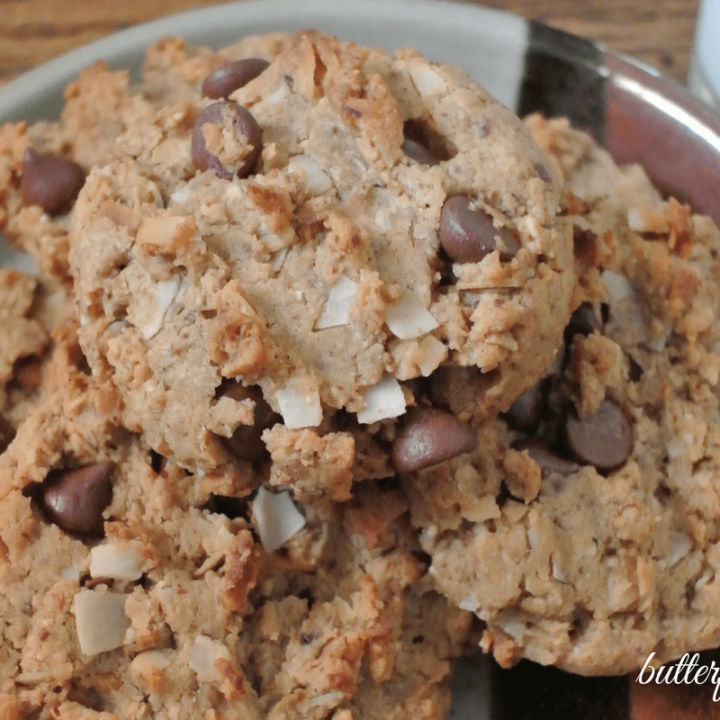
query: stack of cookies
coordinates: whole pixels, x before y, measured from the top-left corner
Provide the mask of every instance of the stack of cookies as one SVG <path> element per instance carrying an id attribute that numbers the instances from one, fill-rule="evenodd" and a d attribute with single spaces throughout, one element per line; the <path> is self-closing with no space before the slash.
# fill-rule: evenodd
<path id="1" fill-rule="evenodd" d="M 101 64 L 88 68 L 66 91 L 66 107 L 57 121 L 0 128 L 0 219 L 8 243 L 35 259 L 37 274 L 0 269 L 0 717 L 87 720 L 444 718 L 449 712 L 452 659 L 481 647 L 506 668 L 525 658 L 590 676 L 637 670 L 653 651 L 658 662 L 720 643 L 720 534 L 720 446 L 718 301 L 720 234 L 711 221 L 658 194 L 640 168 L 621 169 L 585 135 L 561 120 L 518 119 L 457 68 L 432 64 L 410 49 L 393 55 L 306 32 L 249 37 L 219 52 L 165 39 L 149 49 L 140 83 Z"/>

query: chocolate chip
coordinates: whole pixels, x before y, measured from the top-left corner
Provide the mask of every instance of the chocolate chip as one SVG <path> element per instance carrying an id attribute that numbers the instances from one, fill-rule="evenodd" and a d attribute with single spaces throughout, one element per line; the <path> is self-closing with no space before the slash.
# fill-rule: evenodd
<path id="1" fill-rule="evenodd" d="M 513 444 L 513 448 L 519 451 L 526 450 L 531 459 L 538 464 L 543 471 L 556 473 L 564 476 L 568 476 L 576 472 L 580 469 L 579 465 L 558 455 L 542 443 L 531 439 L 523 439 Z"/>
<path id="2" fill-rule="evenodd" d="M 607 399 L 602 401 L 596 412 L 581 419 L 572 408 L 566 418 L 564 428 L 564 439 L 567 449 L 579 463 L 593 466 L 600 470 L 613 470 L 625 463 L 631 453 L 633 445 L 632 428 L 622 409 L 613 400 Z"/>
<path id="3" fill-rule="evenodd" d="M 244 108 L 234 103 L 227 101 L 221 101 L 210 105 L 202 111 L 196 123 L 192 139 L 191 151 L 195 165 L 200 171 L 212 170 L 222 179 L 231 180 L 235 174 L 241 178 L 251 173 L 260 154 L 262 148 L 261 137 L 261 130 L 251 113 Z M 224 165 L 222 161 L 207 148 L 205 138 L 203 134 L 203 126 L 208 124 L 223 127 L 226 118 L 230 119 L 234 130 L 238 136 L 244 138 L 243 142 L 251 146 L 250 152 L 246 155 L 239 168 L 235 170 Z"/>
<path id="4" fill-rule="evenodd" d="M 604 325 L 602 318 L 595 309 L 591 302 L 583 302 L 574 311 L 566 328 L 564 334 L 565 342 L 568 346 L 575 335 L 580 335 L 587 336 L 596 331 L 602 331 Z"/>
<path id="5" fill-rule="evenodd" d="M 405 155 L 419 163 L 424 165 L 433 166 L 439 164 L 439 159 L 433 155 L 429 149 L 421 143 L 407 137 L 402 144 L 401 148 Z"/>
<path id="6" fill-rule="evenodd" d="M 557 411 L 546 405 L 541 419 L 533 434 L 535 438 L 549 448 L 561 447 L 562 443 L 562 439 L 564 411 Z"/>
<path id="7" fill-rule="evenodd" d="M 520 246 L 516 235 L 508 228 L 495 228 L 492 216 L 482 210 L 476 210 L 471 207 L 472 200 L 465 196 L 455 196 L 447 199 L 442 209 L 439 228 L 439 236 L 442 247 L 453 262 L 465 263 L 478 262 L 497 248 L 496 238 L 500 238 L 504 246 L 503 255 L 514 256 L 518 251 Z"/>
<path id="8" fill-rule="evenodd" d="M 503 414 L 503 417 L 510 427 L 521 432 L 531 434 L 537 427 L 543 416 L 544 406 L 543 399 L 542 384 L 538 383 L 533 387 L 529 389 L 519 396 L 507 412 Z"/>
<path id="9" fill-rule="evenodd" d="M 236 380 L 228 380 L 223 383 L 218 392 L 218 397 L 228 397 L 238 402 L 249 399 L 255 403 L 254 414 L 254 424 L 250 426 L 246 425 L 238 426 L 231 438 L 223 438 L 223 445 L 236 457 L 253 462 L 261 460 L 267 457 L 268 453 L 265 445 L 261 438 L 263 432 L 282 420 L 280 416 L 274 412 L 264 398 L 261 390 L 255 386 L 245 386 Z"/>
<path id="10" fill-rule="evenodd" d="M 69 211 L 78 195 L 85 181 L 84 171 L 76 162 L 60 156 L 38 154 L 33 148 L 27 148 L 23 157 L 21 188 L 22 199 L 25 205 L 38 205 L 51 216 Z"/>
<path id="11" fill-rule="evenodd" d="M 401 472 L 407 472 L 425 468 L 474 449 L 478 440 L 473 429 L 449 413 L 432 407 L 419 406 L 409 409 L 404 422 L 393 441 L 392 452 L 392 459 L 395 469 Z"/>
<path id="12" fill-rule="evenodd" d="M 7 448 L 11 443 L 14 438 L 16 433 L 14 427 L 4 418 L 0 415 L 0 454 L 4 453 Z"/>
<path id="13" fill-rule="evenodd" d="M 73 535 L 101 538 L 104 534 L 102 513 L 112 500 L 112 475 L 116 465 L 110 461 L 104 461 L 97 464 L 72 470 L 61 470 L 51 472 L 42 484 L 39 496 L 39 502 L 47 518 L 66 532 Z"/>
<path id="14" fill-rule="evenodd" d="M 222 99 L 227 98 L 236 90 L 242 87 L 257 77 L 269 66 L 269 62 L 260 58 L 248 58 L 227 63 L 222 67 L 210 73 L 205 79 L 201 87 L 202 96 L 212 99 Z"/>

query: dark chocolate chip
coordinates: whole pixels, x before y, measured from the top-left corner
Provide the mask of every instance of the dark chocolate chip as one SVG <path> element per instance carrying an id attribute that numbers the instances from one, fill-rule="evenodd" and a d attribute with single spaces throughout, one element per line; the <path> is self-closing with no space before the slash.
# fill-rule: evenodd
<path id="1" fill-rule="evenodd" d="M 564 333 L 565 342 L 568 346 L 575 335 L 580 335 L 587 336 L 596 331 L 602 331 L 603 327 L 603 322 L 602 318 L 595 309 L 591 302 L 582 302 L 573 313 Z"/>
<path id="2" fill-rule="evenodd" d="M 37 205 L 50 215 L 62 214 L 70 210 L 85 181 L 85 173 L 77 163 L 62 156 L 46 155 L 39 154 L 32 148 L 27 148 L 23 157 L 21 188 L 22 199 L 25 205 Z"/>
<path id="3" fill-rule="evenodd" d="M 254 424 L 250 426 L 246 425 L 239 425 L 231 438 L 223 438 L 223 445 L 236 457 L 253 462 L 261 460 L 267 457 L 268 453 L 265 445 L 261 438 L 263 432 L 282 420 L 280 416 L 274 412 L 264 398 L 261 390 L 255 386 L 245 386 L 236 380 L 228 380 L 221 385 L 218 393 L 218 397 L 228 397 L 238 402 L 245 400 L 250 400 L 255 403 L 254 412 Z"/>
<path id="4" fill-rule="evenodd" d="M 116 465 L 110 461 L 104 461 L 97 464 L 72 470 L 61 470 L 51 472 L 42 484 L 39 496 L 39 502 L 47 518 L 66 532 L 73 535 L 101 538 L 104 534 L 102 513 L 112 501 L 112 476 Z"/>
<path id="5" fill-rule="evenodd" d="M 262 149 L 261 130 L 256 121 L 249 111 L 234 103 L 227 101 L 219 101 L 208 106 L 201 113 L 196 123 L 192 139 L 192 155 L 195 166 L 201 171 L 212 170 L 222 179 L 231 180 L 235 174 L 241 178 L 251 173 Z M 251 150 L 242 162 L 241 166 L 234 170 L 225 166 L 220 159 L 207 149 L 205 138 L 203 134 L 203 126 L 209 124 L 221 127 L 229 116 L 235 132 L 244 139 L 245 143 L 251 146 Z"/>
<path id="6" fill-rule="evenodd" d="M 538 426 L 543 416 L 544 406 L 543 400 L 542 383 L 538 383 L 533 387 L 529 389 L 519 396 L 510 408 L 503 416 L 508 425 L 514 429 L 529 434 L 533 433 Z"/>
<path id="7" fill-rule="evenodd" d="M 613 400 L 605 399 L 601 403 L 596 412 L 580 419 L 573 407 L 567 415 L 564 427 L 564 439 L 567 449 L 579 463 L 593 466 L 600 470 L 610 470 L 618 468 L 629 458 L 633 445 L 632 428 L 622 409 Z"/>
<path id="8" fill-rule="evenodd" d="M 531 459 L 535 461 L 543 471 L 548 472 L 556 473 L 564 476 L 568 476 L 576 472 L 580 469 L 579 465 L 558 455 L 543 444 L 535 440 L 529 439 L 523 439 L 513 444 L 513 448 L 519 451 L 526 450 Z"/>
<path id="9" fill-rule="evenodd" d="M 395 469 L 401 472 L 407 472 L 425 468 L 474 449 L 477 443 L 475 431 L 468 425 L 447 412 L 427 406 L 420 406 L 409 409 L 404 422 L 392 444 L 392 459 Z"/>
<path id="10" fill-rule="evenodd" d="M 410 138 L 406 138 L 402 144 L 401 148 L 405 155 L 419 163 L 424 165 L 433 166 L 439 164 L 439 159 L 424 145 Z"/>
<path id="11" fill-rule="evenodd" d="M 541 419 L 533 434 L 536 439 L 549 448 L 561 447 L 562 443 L 563 422 L 564 413 L 555 411 L 546 405 Z"/>
<path id="12" fill-rule="evenodd" d="M 269 66 L 269 62 L 260 58 L 247 58 L 227 63 L 222 67 L 210 73 L 205 79 L 202 85 L 201 90 L 203 96 L 212 99 L 226 99 L 236 90 L 242 87 L 257 77 Z"/>
<path id="13" fill-rule="evenodd" d="M 4 418 L 0 415 L 0 454 L 4 453 L 7 448 L 11 443 L 14 438 L 16 433 L 14 427 Z"/>
<path id="14" fill-rule="evenodd" d="M 496 228 L 492 218 L 486 211 L 471 209 L 471 199 L 465 196 L 455 196 L 447 199 L 442 209 L 439 228 L 440 243 L 449 257 L 454 262 L 465 263 L 478 262 L 497 248 L 496 238 L 500 238 L 504 246 L 503 255 L 513 256 L 518 252 L 520 245 L 514 232 L 506 228 Z"/>

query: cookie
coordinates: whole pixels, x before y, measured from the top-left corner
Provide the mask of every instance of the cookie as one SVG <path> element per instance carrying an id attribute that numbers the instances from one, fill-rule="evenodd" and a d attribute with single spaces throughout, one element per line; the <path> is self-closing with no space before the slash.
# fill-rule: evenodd
<path id="1" fill-rule="evenodd" d="M 246 84 L 233 90 L 235 75 L 209 99 L 197 91 L 132 124 L 116 143 L 116 159 L 91 171 L 73 213 L 71 264 L 81 324 L 81 343 L 94 372 L 116 385 L 124 403 L 123 422 L 134 432 L 142 433 L 157 452 L 213 476 L 234 473 L 236 486 L 257 484 L 257 461 L 233 450 L 229 442 L 239 428 L 283 421 L 286 445 L 313 444 L 347 424 L 363 427 L 401 416 L 413 402 L 410 381 L 427 377 L 446 366 L 477 368 L 488 385 L 473 410 L 477 417 L 506 409 L 553 361 L 563 326 L 577 300 L 570 224 L 558 214 L 561 178 L 518 120 L 458 69 L 429 63 L 412 50 L 393 56 L 314 33 L 301 33 L 264 69 L 235 68 Z M 227 393 L 240 385 L 244 396 Z"/>
<path id="2" fill-rule="evenodd" d="M 115 140 L 142 117 L 149 118 L 168 103 L 197 92 L 201 79 L 226 64 L 249 56 L 271 59 L 289 42 L 289 36 L 279 33 L 260 36 L 249 36 L 217 53 L 205 48 L 190 48 L 181 40 L 168 38 L 153 45 L 148 51 L 141 82 L 131 86 L 129 72 L 125 70 L 110 70 L 103 61 L 86 68 L 65 90 L 65 105 L 60 117 L 53 121 L 7 124 L 0 128 L 0 229 L 10 244 L 31 254 L 46 274 L 67 283 L 71 282 L 67 258 L 69 246 L 69 213 L 86 175 L 92 167 L 108 163 L 114 154 Z"/>
<path id="3" fill-rule="evenodd" d="M 528 120 L 541 145 L 554 156 L 570 192 L 565 208 L 574 225 L 583 300 L 564 330 L 564 347 L 547 376 L 501 417 L 476 426 L 478 446 L 472 453 L 401 475 L 424 550 L 432 556 L 431 573 L 439 590 L 459 606 L 472 611 L 488 625 L 481 645 L 507 667 L 523 657 L 585 675 L 618 674 L 638 670 L 654 652 L 653 662 L 663 663 L 690 651 L 717 646 L 720 639 L 717 524 L 720 502 L 718 431 L 720 424 L 718 313 L 720 234 L 712 222 L 673 200 L 662 200 L 639 167 L 621 169 L 585 134 L 570 128 L 566 121 Z"/>
<path id="4" fill-rule="evenodd" d="M 392 483 L 367 482 L 351 502 L 340 504 L 325 500 L 306 504 L 266 489 L 247 499 L 223 497 L 203 489 L 201 479 L 153 453 L 142 439 L 113 423 L 115 396 L 72 361 L 77 339 L 70 328 L 49 359 L 54 385 L 20 427 L 14 442 L 0 457 L 0 648 L 0 706 L 4 717 L 116 718 L 165 716 L 182 718 L 403 717 L 409 711 L 421 718 L 444 718 L 449 708 L 450 660 L 478 642 L 471 614 L 453 608 L 426 584 L 426 566 L 408 519 L 406 499 Z"/>
<path id="5" fill-rule="evenodd" d="M 0 267 L 0 327 L 4 328 L 0 349 L 0 455 L 8 447 L 15 435 L 17 429 L 36 405 L 51 380 L 47 371 L 49 358 L 54 344 L 53 333 L 56 328 L 69 320 L 72 315 L 72 300 L 63 288 L 41 278 L 31 276 L 13 269 Z M 83 356 L 78 346 L 78 357 Z"/>

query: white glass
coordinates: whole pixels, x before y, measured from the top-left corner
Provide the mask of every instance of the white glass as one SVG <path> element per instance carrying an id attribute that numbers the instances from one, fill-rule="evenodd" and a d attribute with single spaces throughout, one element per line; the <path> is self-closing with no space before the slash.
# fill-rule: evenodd
<path id="1" fill-rule="evenodd" d="M 688 86 L 693 93 L 712 106 L 720 109 L 720 0 L 701 0 L 697 20 L 692 60 L 688 76 Z"/>

